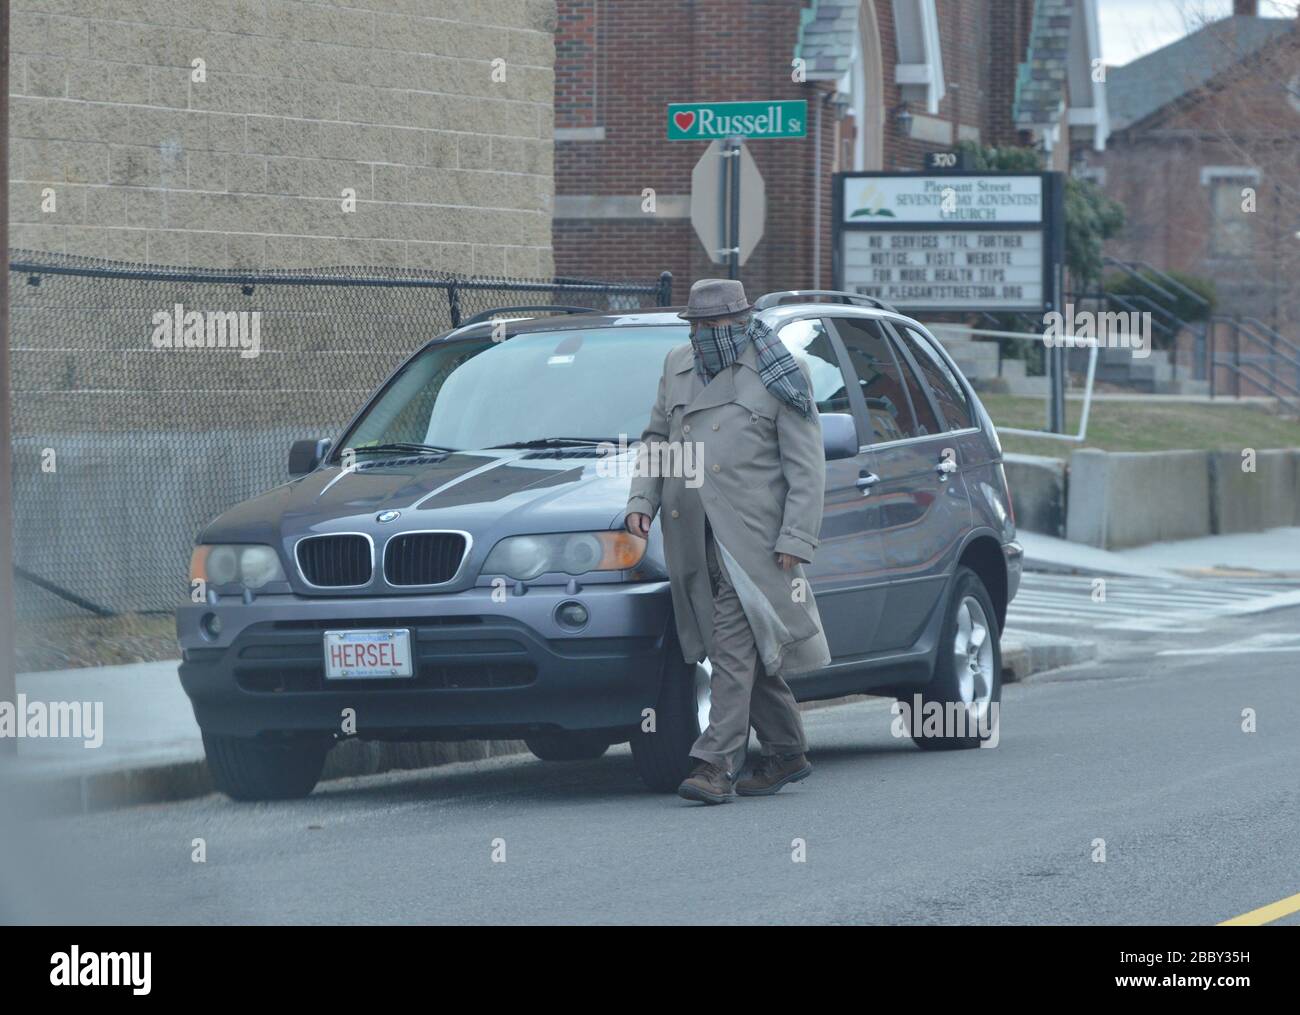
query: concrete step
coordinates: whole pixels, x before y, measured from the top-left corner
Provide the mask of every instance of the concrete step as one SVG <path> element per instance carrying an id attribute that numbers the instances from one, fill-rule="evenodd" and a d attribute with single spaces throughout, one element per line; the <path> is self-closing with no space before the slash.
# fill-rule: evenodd
<path id="1" fill-rule="evenodd" d="M 1049 390 L 1048 378 L 1044 376 L 1013 378 L 1008 379 L 1008 393 L 1013 395 L 1039 397 L 1046 398 Z"/>
<path id="2" fill-rule="evenodd" d="M 1193 380 L 1180 377 L 1176 379 L 1169 379 L 1157 382 L 1155 386 L 1155 393 L 1163 395 L 1201 395 L 1206 396 L 1210 393 L 1208 381 Z"/>

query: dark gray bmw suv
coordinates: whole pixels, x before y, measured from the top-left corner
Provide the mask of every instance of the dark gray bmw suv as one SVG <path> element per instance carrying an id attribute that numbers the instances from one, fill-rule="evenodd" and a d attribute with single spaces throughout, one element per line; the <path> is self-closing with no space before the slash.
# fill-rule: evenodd
<path id="1" fill-rule="evenodd" d="M 689 338 L 674 310 L 477 320 L 427 343 L 398 368 L 336 440 L 300 440 L 290 452 L 291 481 L 222 514 L 201 533 L 190 570 L 199 601 L 179 608 L 180 677 L 193 705 L 216 786 L 238 799 L 287 798 L 311 792 L 332 743 L 347 736 L 396 740 L 522 738 L 543 761 L 593 758 L 629 739 L 638 773 L 654 790 L 673 791 L 689 769 L 688 751 L 709 716 L 709 661 L 685 662 L 676 643 L 658 522 L 645 542 L 622 529 L 637 437 L 646 423 L 666 353 Z M 894 696 L 933 710 L 964 710 L 982 721 L 961 731 L 913 718 L 906 729 L 921 747 L 972 747 L 991 738 L 1001 695 L 999 633 L 1020 579 L 1021 559 L 997 435 L 983 406 L 943 349 L 921 324 L 866 296 L 790 291 L 760 297 L 754 311 L 810 366 L 824 432 L 827 466 L 824 519 L 811 577 L 832 654 L 830 666 L 789 680 L 800 701 L 861 693 Z"/>

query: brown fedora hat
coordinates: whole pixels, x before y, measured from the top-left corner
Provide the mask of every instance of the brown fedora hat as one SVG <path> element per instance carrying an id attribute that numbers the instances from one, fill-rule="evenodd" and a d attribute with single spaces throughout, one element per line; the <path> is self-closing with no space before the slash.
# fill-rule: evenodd
<path id="1" fill-rule="evenodd" d="M 752 309 L 741 281 L 728 279 L 700 279 L 693 284 L 690 290 L 687 307 L 677 316 L 687 320 L 733 315 Z"/>

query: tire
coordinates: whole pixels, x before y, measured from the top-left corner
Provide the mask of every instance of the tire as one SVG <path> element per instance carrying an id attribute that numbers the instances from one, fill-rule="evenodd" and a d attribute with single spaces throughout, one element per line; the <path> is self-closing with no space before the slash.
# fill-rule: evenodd
<path id="1" fill-rule="evenodd" d="M 918 747 L 928 750 L 949 750 L 977 748 L 987 739 L 996 742 L 1001 690 L 1001 669 L 1000 634 L 993 602 L 980 577 L 971 569 L 959 566 L 952 581 L 932 680 L 919 693 L 922 709 L 934 712 L 926 707 L 935 703 L 943 709 L 943 716 L 964 711 L 962 728 L 944 729 L 926 731 L 922 725 L 924 714 L 916 715 L 915 698 L 906 703 L 912 710 L 911 736 Z"/>
<path id="2" fill-rule="evenodd" d="M 309 796 L 319 779 L 333 740 L 325 738 L 298 738 L 281 740 L 237 737 L 203 733 L 203 740 L 208 766 L 217 789 L 236 800 L 253 801 L 296 799 Z"/>
<path id="3" fill-rule="evenodd" d="M 601 757 L 608 749 L 610 742 L 607 735 L 578 732 L 538 736 L 524 739 L 532 754 L 540 760 L 550 762 L 563 762 L 595 759 Z"/>
<path id="4" fill-rule="evenodd" d="M 707 660 L 698 664 L 685 664 L 674 632 L 666 644 L 660 694 L 655 710 L 655 732 L 644 731 L 642 722 L 632 733 L 630 743 L 635 767 L 644 784 L 654 792 L 674 793 L 696 764 L 688 753 L 708 722 L 710 668 Z"/>

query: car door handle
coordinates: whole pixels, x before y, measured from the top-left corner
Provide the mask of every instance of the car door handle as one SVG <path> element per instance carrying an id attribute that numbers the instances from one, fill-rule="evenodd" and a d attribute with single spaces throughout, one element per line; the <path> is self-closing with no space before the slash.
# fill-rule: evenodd
<path id="1" fill-rule="evenodd" d="M 856 486 L 863 491 L 864 496 L 869 494 L 872 486 L 880 481 L 880 477 L 872 472 L 859 477 L 856 482 Z"/>

